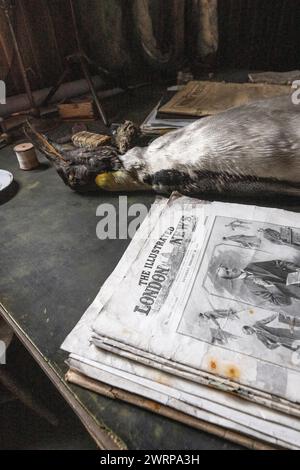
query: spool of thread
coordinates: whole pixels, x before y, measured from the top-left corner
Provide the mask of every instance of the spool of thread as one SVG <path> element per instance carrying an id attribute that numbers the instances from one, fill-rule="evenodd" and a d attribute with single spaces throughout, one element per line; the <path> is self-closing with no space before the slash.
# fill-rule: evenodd
<path id="1" fill-rule="evenodd" d="M 14 149 L 15 152 L 19 163 L 20 169 L 25 170 L 31 170 L 39 166 L 39 162 L 36 154 L 34 146 L 30 143 L 23 143 L 15 146 Z"/>

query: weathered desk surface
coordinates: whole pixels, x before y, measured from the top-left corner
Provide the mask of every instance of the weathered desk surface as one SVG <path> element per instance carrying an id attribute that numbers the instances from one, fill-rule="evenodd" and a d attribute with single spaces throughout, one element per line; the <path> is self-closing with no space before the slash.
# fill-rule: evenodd
<path id="1" fill-rule="evenodd" d="M 61 343 L 78 321 L 97 293 L 100 287 L 113 270 L 128 245 L 129 240 L 112 240 L 100 241 L 96 235 L 96 207 L 104 201 L 114 205 L 118 211 L 118 195 L 111 194 L 83 195 L 76 194 L 66 187 L 53 169 L 41 158 L 44 164 L 42 168 L 29 172 L 19 171 L 14 152 L 9 147 L 0 151 L 0 168 L 11 170 L 19 187 L 15 196 L 0 207 L 1 240 L 0 299 L 4 308 L 2 312 L 23 342 L 63 395 L 101 447 L 112 448 L 113 442 L 100 431 L 103 425 L 112 430 L 132 449 L 174 449 L 239 448 L 230 443 L 130 405 L 103 397 L 64 382 L 66 354 L 60 350 Z M 111 118 L 116 121 L 126 117 L 140 122 L 159 98 L 159 89 L 140 89 L 134 96 L 122 95 L 106 104 Z M 151 194 L 133 194 L 128 197 L 129 204 L 139 201 L 150 206 L 154 198 Z"/>

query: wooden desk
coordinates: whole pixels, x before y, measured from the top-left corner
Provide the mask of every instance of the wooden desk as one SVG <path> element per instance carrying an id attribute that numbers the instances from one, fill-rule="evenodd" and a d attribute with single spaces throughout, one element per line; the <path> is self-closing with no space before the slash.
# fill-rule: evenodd
<path id="1" fill-rule="evenodd" d="M 30 352 L 81 420 L 100 448 L 109 449 L 123 447 L 122 441 L 131 449 L 226 449 L 239 447 L 225 441 L 125 403 L 106 398 L 65 382 L 64 377 L 67 368 L 65 364 L 66 354 L 60 350 L 61 343 L 78 321 L 120 259 L 129 242 L 128 240 L 112 240 L 100 241 L 96 235 L 96 207 L 103 202 L 112 203 L 118 209 L 118 194 L 79 195 L 66 187 L 56 173 L 42 157 L 43 165 L 40 169 L 28 172 L 19 170 L 15 156 L 11 147 L 0 150 L 0 168 L 11 170 L 19 187 L 15 197 L 0 206 L 1 247 L 0 284 L 1 313 Z M 159 99 L 161 90 L 142 88 L 133 96 L 125 95 L 115 98 L 106 104 L 109 114 L 116 121 L 126 117 L 140 122 Z M 127 197 L 129 205 L 138 201 L 150 206 L 154 198 L 151 194 L 133 194 Z"/>

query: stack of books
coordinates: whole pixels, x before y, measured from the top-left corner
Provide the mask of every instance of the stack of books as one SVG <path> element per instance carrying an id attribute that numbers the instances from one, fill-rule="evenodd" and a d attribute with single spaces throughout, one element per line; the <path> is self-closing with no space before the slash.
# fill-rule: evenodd
<path id="1" fill-rule="evenodd" d="M 283 230 L 292 228 L 294 238 L 298 239 L 300 232 L 299 214 L 282 210 L 225 203 L 207 202 L 175 194 L 168 199 L 157 199 L 115 270 L 105 283 L 94 301 L 61 347 L 69 353 L 67 380 L 115 399 L 120 399 L 252 448 L 261 449 L 277 448 L 300 449 L 300 276 L 299 246 L 282 236 Z"/>
<path id="2" fill-rule="evenodd" d="M 198 117 L 179 116 L 175 114 L 170 113 L 166 114 L 160 111 L 163 106 L 168 103 L 173 96 L 183 87 L 179 86 L 175 86 L 169 88 L 154 108 L 149 114 L 144 121 L 141 126 L 141 130 L 143 134 L 148 135 L 160 135 L 170 131 L 178 129 L 184 127 L 189 124 L 195 121 Z"/>

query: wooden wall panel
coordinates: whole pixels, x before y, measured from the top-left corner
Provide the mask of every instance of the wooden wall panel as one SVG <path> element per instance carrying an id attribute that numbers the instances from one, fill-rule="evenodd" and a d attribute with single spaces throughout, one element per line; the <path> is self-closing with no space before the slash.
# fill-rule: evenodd
<path id="1" fill-rule="evenodd" d="M 213 0 L 75 0 L 84 48 L 90 57 L 100 65 L 129 78 L 150 77 L 152 72 L 154 78 L 160 73 L 173 73 L 184 65 L 201 68 L 207 63 L 212 67 L 216 64 L 215 60 L 217 48 L 217 67 L 222 68 L 248 68 L 258 70 L 282 70 L 300 68 L 298 46 L 300 38 L 300 31 L 298 19 L 300 15 L 300 0 Z M 65 57 L 73 52 L 76 46 L 70 11 L 69 0 L 14 0 L 17 6 L 14 12 L 14 21 L 32 88 L 36 89 L 53 84 L 61 73 Z M 8 94 L 23 92 L 23 85 L 2 11 L 0 9 L 0 78 L 6 79 Z M 203 30 L 210 24 L 211 30 Z M 207 62 L 207 55 L 213 56 Z"/>
<path id="2" fill-rule="evenodd" d="M 218 65 L 223 68 L 225 67 L 261 70 L 289 70 L 300 67 L 299 52 L 300 30 L 299 26 L 300 16 L 300 0 L 218 0 L 219 34 Z"/>

